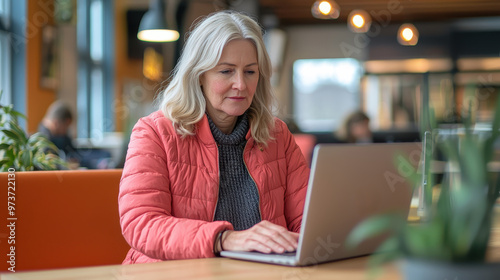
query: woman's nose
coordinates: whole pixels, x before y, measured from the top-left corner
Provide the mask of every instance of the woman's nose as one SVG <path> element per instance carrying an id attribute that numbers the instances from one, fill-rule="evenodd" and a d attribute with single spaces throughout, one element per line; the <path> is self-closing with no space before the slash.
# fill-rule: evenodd
<path id="1" fill-rule="evenodd" d="M 243 72 L 236 72 L 236 74 L 234 76 L 233 84 L 233 88 L 241 91 L 242 90 L 246 89 L 246 84 L 245 77 Z"/>

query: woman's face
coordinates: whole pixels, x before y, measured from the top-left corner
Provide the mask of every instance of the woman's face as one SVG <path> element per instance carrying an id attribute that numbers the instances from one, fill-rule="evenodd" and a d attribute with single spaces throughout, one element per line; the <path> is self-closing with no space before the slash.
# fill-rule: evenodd
<path id="1" fill-rule="evenodd" d="M 372 136 L 372 134 L 369 125 L 369 120 L 363 120 L 352 124 L 351 127 L 351 132 L 356 142 L 362 143 L 366 143 L 371 142 Z"/>
<path id="2" fill-rule="evenodd" d="M 256 49 L 254 45 L 251 41 L 244 39 L 237 39 L 229 42 L 223 49 L 220 59 L 214 68 L 202 74 L 200 80 L 203 92 L 207 102 L 207 111 L 212 119 L 225 119 L 242 115 L 250 106 L 259 80 L 259 72 Z"/>

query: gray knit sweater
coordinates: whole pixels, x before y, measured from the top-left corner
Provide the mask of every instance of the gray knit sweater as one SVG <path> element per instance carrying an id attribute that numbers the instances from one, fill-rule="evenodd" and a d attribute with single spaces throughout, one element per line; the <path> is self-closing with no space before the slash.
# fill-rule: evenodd
<path id="1" fill-rule="evenodd" d="M 238 118 L 237 123 L 232 133 L 227 135 L 220 131 L 209 117 L 208 118 L 212 134 L 217 143 L 219 154 L 219 171 L 220 177 L 218 201 L 215 214 L 215 220 L 222 220 L 229 221 L 233 226 L 235 230 L 245 230 L 260 222 L 261 218 L 259 207 L 259 194 L 255 183 L 250 176 L 243 160 L 243 152 L 246 142 L 245 137 L 249 129 L 248 116 L 245 114 Z"/>

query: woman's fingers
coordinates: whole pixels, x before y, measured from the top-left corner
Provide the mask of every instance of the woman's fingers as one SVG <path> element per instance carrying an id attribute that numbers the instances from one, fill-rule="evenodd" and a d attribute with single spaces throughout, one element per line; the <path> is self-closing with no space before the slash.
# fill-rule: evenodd
<path id="1" fill-rule="evenodd" d="M 286 228 L 276 225 L 267 221 L 264 221 L 256 225 L 256 230 L 261 234 L 257 236 L 260 237 L 260 241 L 269 246 L 276 252 L 292 251 L 296 250 L 298 238 L 297 239 L 293 236 L 290 233 Z"/>
<path id="2" fill-rule="evenodd" d="M 294 248 L 294 250 L 296 250 L 298 246 L 298 242 L 299 240 L 300 234 L 295 232 L 287 232 L 289 233 L 288 236 L 291 240 Z"/>
<path id="3" fill-rule="evenodd" d="M 226 231 L 222 239 L 222 246 L 225 250 L 258 251 L 266 253 L 276 252 L 277 253 L 282 253 L 286 251 L 295 251 L 298 243 L 299 233 L 289 232 L 286 228 L 279 226 L 267 221 L 262 221 L 251 228 L 247 230 L 239 231 Z"/>

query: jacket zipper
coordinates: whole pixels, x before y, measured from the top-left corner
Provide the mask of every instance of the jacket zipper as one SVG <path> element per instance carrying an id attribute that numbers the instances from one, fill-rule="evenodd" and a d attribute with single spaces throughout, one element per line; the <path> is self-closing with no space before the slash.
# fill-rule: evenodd
<path id="1" fill-rule="evenodd" d="M 216 163 L 217 165 L 217 190 L 216 203 L 214 208 L 212 221 L 215 221 L 215 217 L 216 211 L 218 204 L 218 200 L 220 189 L 220 174 L 219 157 L 218 146 L 216 142 L 217 161 Z"/>
<path id="2" fill-rule="evenodd" d="M 264 220 L 262 219 L 261 202 L 261 194 L 258 187 L 256 182 L 253 177 L 249 169 L 245 160 L 245 151 L 247 147 L 248 143 L 248 141 L 243 151 L 243 161 L 246 169 L 250 177 L 254 183 L 255 186 L 257 190 L 257 192 L 259 196 L 259 211 L 260 221 Z"/>

